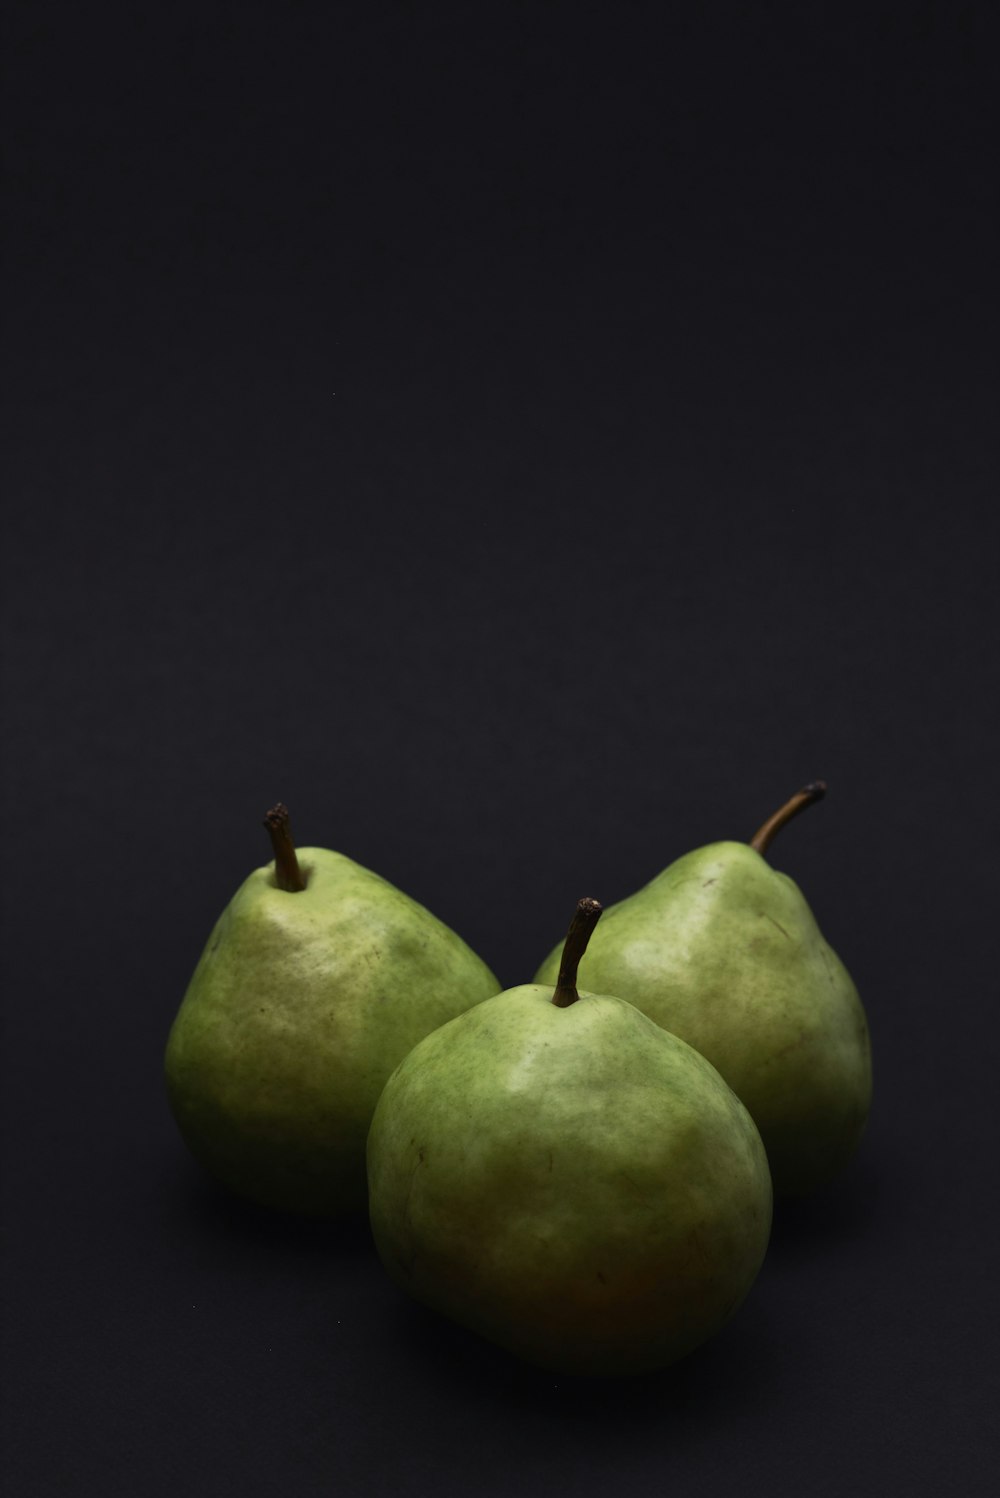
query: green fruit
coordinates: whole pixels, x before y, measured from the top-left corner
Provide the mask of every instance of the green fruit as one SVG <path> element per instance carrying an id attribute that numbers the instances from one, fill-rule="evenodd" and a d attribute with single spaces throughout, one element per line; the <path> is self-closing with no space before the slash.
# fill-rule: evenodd
<path id="1" fill-rule="evenodd" d="M 500 988 L 492 973 L 455 933 L 394 886 L 340 854 L 320 848 L 302 848 L 297 861 L 284 807 L 267 814 L 276 862 L 255 871 L 242 885 L 214 928 L 170 1032 L 165 1063 L 169 1098 L 178 1126 L 191 1151 L 208 1170 L 235 1191 L 269 1207 L 321 1216 L 365 1211 L 365 1141 L 374 1106 L 389 1073 L 424 1035 Z"/>
<path id="2" fill-rule="evenodd" d="M 799 1194 L 821 1185 L 839 1172 L 856 1150 L 868 1116 L 871 1094 L 871 1057 L 866 1018 L 850 975 L 822 936 L 795 882 L 770 867 L 762 856 L 778 829 L 826 791 L 819 781 L 803 789 L 765 823 L 751 843 L 717 842 L 678 859 L 643 889 L 609 909 L 581 966 L 581 982 L 622 996 L 709 1059 L 749 1109 L 765 1142 L 776 1193 Z M 536 982 L 553 982 L 561 949 L 557 947 L 536 973 Z"/>
<path id="3" fill-rule="evenodd" d="M 558 986 L 520 986 L 480 1004 L 423 1040 L 392 1074 L 375 1112 L 368 1143 L 370 1215 L 376 1246 L 389 1275 L 414 1297 L 529 1361 L 553 1370 L 591 1374 L 629 1374 L 662 1367 L 688 1352 L 720 1328 L 747 1294 L 765 1254 L 771 1219 L 771 1187 L 763 1144 L 746 1110 L 706 1059 L 619 998 L 576 992 L 575 964 L 601 909 L 596 901 L 580 901 Z"/>

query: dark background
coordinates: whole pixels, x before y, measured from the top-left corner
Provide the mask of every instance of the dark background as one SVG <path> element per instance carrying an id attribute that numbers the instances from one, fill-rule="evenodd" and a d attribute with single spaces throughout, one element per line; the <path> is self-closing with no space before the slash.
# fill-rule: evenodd
<path id="1" fill-rule="evenodd" d="M 5 1467 L 12 1495 L 370 1495 L 983 1493 L 996 1461 L 996 560 L 996 10 L 988 5 L 223 5 L 57 7 L 36 1 L 9 11 L 4 41 L 6 610 Z M 661 1376 L 613 1385 L 540 1375 L 403 1302 L 358 1234 L 274 1219 L 223 1197 L 188 1162 L 165 1106 L 160 1065 L 167 1030 L 209 928 L 241 880 L 268 856 L 260 817 L 278 796 L 290 803 L 298 840 L 344 850 L 414 894 L 465 936 L 508 985 L 528 979 L 583 892 L 617 900 L 683 851 L 720 837 L 744 837 L 802 781 L 821 775 L 832 791 L 774 847 L 857 980 L 874 1032 L 877 1101 L 860 1158 L 813 1202 L 780 1211 L 762 1277 L 729 1330 Z"/>

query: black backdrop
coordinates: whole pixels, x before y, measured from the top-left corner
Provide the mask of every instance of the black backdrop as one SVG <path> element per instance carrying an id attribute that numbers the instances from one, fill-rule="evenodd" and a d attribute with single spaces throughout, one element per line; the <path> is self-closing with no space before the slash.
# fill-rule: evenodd
<path id="1" fill-rule="evenodd" d="M 5 426 L 7 604 L 4 1467 L 15 1495 L 540 1494 L 980 1494 L 996 1456 L 996 1307 L 995 649 L 996 173 L 991 148 L 998 36 L 992 6 L 286 5 L 263 3 L 61 8 L 38 1 L 9 13 L 4 49 L 7 168 Z M 779 1214 L 766 1267 L 726 1333 L 662 1376 L 612 1385 L 540 1375 L 402 1301 L 358 1234 L 282 1221 L 224 1198 L 187 1161 L 165 1106 L 160 1073 L 164 1037 L 208 929 L 244 875 L 268 857 L 260 815 L 279 796 L 291 805 L 298 840 L 340 848 L 420 898 L 471 941 L 508 985 L 527 979 L 583 892 L 619 899 L 683 850 L 750 832 L 800 782 L 821 775 L 832 791 L 775 846 L 859 983 L 876 1054 L 876 1108 L 857 1164 L 820 1198 Z"/>

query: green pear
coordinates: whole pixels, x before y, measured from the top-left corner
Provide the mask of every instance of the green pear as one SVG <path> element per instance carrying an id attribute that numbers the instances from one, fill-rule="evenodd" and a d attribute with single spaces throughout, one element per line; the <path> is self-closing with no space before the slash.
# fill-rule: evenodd
<path id="1" fill-rule="evenodd" d="M 286 809 L 279 805 L 267 815 L 276 860 L 251 874 L 223 912 L 208 941 L 169 1035 L 165 1064 L 169 1098 L 180 1132 L 198 1161 L 234 1191 L 270 1207 L 318 1216 L 363 1212 L 366 1205 L 365 1144 L 372 1113 L 387 1076 L 414 1045 L 436 1027 L 500 989 L 492 973 L 459 937 L 417 902 L 341 853 L 319 848 L 294 849 Z"/>
<path id="2" fill-rule="evenodd" d="M 750 843 L 717 842 L 681 857 L 634 895 L 609 908 L 581 966 L 582 982 L 618 994 L 707 1057 L 750 1110 L 764 1141 L 777 1194 L 806 1193 L 836 1175 L 856 1151 L 867 1119 L 871 1095 L 871 1056 L 865 1013 L 847 970 L 823 938 L 803 896 L 792 879 L 770 867 L 763 855 L 777 831 L 826 792 L 823 782 L 814 782 L 796 794 L 765 823 Z M 536 982 L 552 982 L 560 961 L 558 946 L 537 971 Z"/>
<path id="3" fill-rule="evenodd" d="M 551 1370 L 598 1375 L 632 1374 L 662 1367 L 695 1348 L 723 1325 L 748 1292 L 765 1254 L 771 1222 L 771 1186 L 763 1144 L 745 1108 L 706 1059 L 618 997 L 577 992 L 576 965 L 602 909 L 595 900 L 583 900 L 569 930 L 558 984 L 519 986 L 477 1005 L 421 1041 L 390 1077 L 374 1114 L 368 1145 L 370 1215 L 375 1243 L 388 1274 L 409 1294 L 522 1358 Z"/>

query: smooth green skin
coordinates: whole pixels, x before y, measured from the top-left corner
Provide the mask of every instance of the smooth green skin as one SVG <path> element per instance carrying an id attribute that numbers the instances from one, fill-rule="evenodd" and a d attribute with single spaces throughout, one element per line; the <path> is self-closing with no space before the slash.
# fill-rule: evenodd
<path id="1" fill-rule="evenodd" d="M 388 1075 L 409 1050 L 428 1033 L 500 988 L 492 973 L 452 930 L 385 880 L 336 852 L 308 847 L 297 853 L 307 888 L 294 894 L 276 888 L 273 863 L 250 874 L 215 926 L 170 1032 L 165 1063 L 170 1103 L 184 1139 L 201 1164 L 235 1191 L 269 1207 L 324 1217 L 365 1211 L 365 1142 L 373 1110 Z"/>
<path id="2" fill-rule="evenodd" d="M 606 910 L 580 965 L 580 981 L 621 995 L 707 1057 L 747 1106 L 765 1142 L 777 1194 L 802 1194 L 833 1178 L 855 1152 L 867 1119 L 871 1096 L 871 1055 L 865 1015 L 850 975 L 824 940 L 798 887 L 747 844 L 720 841 L 680 858 L 638 893 Z M 561 946 L 539 967 L 536 982 L 555 982 Z"/>
<path id="3" fill-rule="evenodd" d="M 704 1058 L 619 998 L 584 994 L 566 1009 L 552 1004 L 553 988 L 528 984 L 490 999 L 421 1041 L 389 1079 L 375 1113 L 368 1143 L 370 1215 L 376 1246 L 390 1276 L 414 1297 L 533 1363 L 556 1371 L 609 1375 L 638 1373 L 667 1365 L 720 1329 L 748 1291 L 764 1257 L 771 1221 L 771 1185 L 763 1144 L 745 1108 Z"/>

